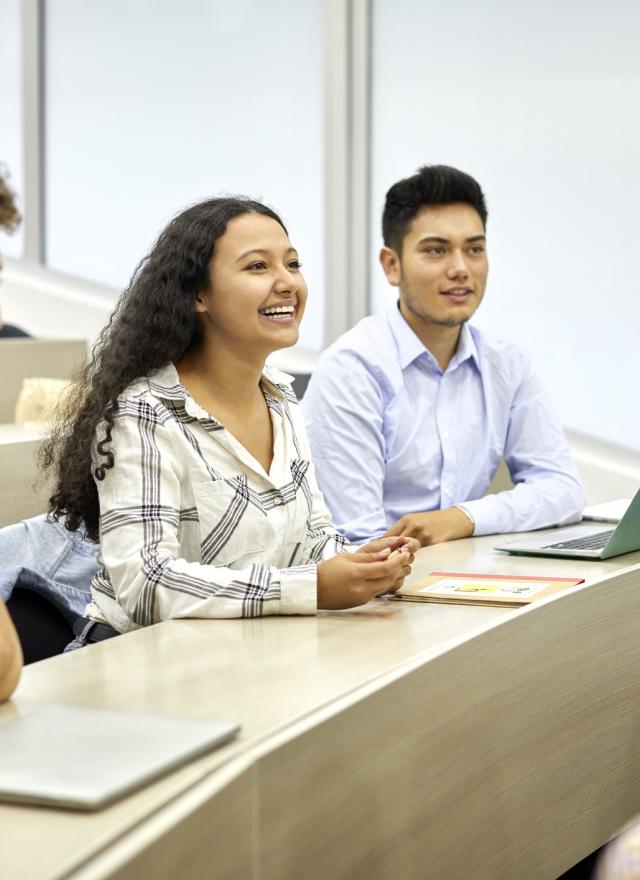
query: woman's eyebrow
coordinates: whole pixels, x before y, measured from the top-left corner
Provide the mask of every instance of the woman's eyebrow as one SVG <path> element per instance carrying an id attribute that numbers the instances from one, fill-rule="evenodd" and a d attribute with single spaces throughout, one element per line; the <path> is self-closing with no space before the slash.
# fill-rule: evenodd
<path id="1" fill-rule="evenodd" d="M 236 263 L 241 261 L 248 257 L 249 255 L 253 254 L 265 256 L 268 256 L 270 252 L 269 250 L 258 248 L 253 248 L 241 254 L 236 260 Z M 291 246 L 286 250 L 286 254 L 291 252 L 295 252 L 295 248 Z"/>

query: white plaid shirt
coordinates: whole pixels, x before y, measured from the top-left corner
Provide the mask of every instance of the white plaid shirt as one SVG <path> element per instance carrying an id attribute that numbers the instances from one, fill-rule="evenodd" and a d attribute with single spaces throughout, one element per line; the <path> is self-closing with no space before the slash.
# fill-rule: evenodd
<path id="1" fill-rule="evenodd" d="M 195 402 L 180 383 L 175 367 L 171 364 L 150 376 L 136 381 L 120 396 L 112 436 L 115 465 L 97 485 L 100 505 L 100 537 L 102 570 L 94 577 L 88 616 L 124 632 L 174 617 L 250 617 L 268 614 L 315 614 L 317 563 L 350 546 L 333 525 L 316 482 L 304 426 L 288 376 L 266 366 L 261 382 L 274 429 L 274 456 L 269 474 L 225 428 Z"/>

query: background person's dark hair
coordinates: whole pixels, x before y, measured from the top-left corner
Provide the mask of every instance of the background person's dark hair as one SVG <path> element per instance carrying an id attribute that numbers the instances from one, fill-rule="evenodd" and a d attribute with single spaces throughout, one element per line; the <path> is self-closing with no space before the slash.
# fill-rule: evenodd
<path id="1" fill-rule="evenodd" d="M 15 195 L 8 185 L 8 172 L 5 167 L 0 164 L 0 227 L 9 232 L 14 231 L 20 223 L 22 218 L 16 204 L 16 200 Z"/>
<path id="2" fill-rule="evenodd" d="M 400 254 L 404 238 L 413 219 L 423 207 L 461 203 L 469 204 L 477 211 L 485 228 L 487 219 L 487 210 L 484 195 L 480 186 L 474 178 L 464 172 L 446 165 L 430 165 L 421 167 L 415 175 L 399 181 L 388 190 L 382 219 L 382 231 L 384 244 Z"/>
<path id="3" fill-rule="evenodd" d="M 222 197 L 207 200 L 192 206 L 175 217 L 162 232 L 149 253 L 140 263 L 93 349 L 89 363 L 74 386 L 74 391 L 65 402 L 41 454 L 41 460 L 45 473 L 55 468 L 56 486 L 49 508 L 54 519 L 64 518 L 67 529 L 75 530 L 84 524 L 88 538 L 98 541 L 99 503 L 92 470 L 97 480 L 104 479 L 106 471 L 114 466 L 114 452 L 109 448 L 118 397 L 131 382 L 179 359 L 200 340 L 200 331 L 195 309 L 196 295 L 208 287 L 210 262 L 216 242 L 224 233 L 230 220 L 243 214 L 256 213 L 272 218 L 287 232 L 282 220 L 268 207 L 243 197 Z M 91 453 L 99 424 L 101 437 L 97 443 L 98 463 L 92 466 Z"/>

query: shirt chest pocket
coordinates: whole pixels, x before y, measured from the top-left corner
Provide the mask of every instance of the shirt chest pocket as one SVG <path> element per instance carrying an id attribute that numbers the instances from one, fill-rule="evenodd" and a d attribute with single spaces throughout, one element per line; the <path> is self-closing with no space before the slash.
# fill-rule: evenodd
<path id="1" fill-rule="evenodd" d="M 267 520 L 265 511 L 251 500 L 245 476 L 241 474 L 227 479 L 195 484 L 193 488 L 199 519 L 202 564 L 229 566 L 233 563 L 248 564 L 265 555 L 267 536 Z"/>

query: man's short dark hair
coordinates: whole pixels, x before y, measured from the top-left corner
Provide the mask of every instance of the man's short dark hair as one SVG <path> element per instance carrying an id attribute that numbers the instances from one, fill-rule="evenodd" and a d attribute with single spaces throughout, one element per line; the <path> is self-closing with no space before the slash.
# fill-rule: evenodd
<path id="1" fill-rule="evenodd" d="M 420 168 L 416 174 L 393 185 L 387 193 L 382 220 L 382 229 L 384 244 L 400 254 L 402 247 L 402 243 L 412 221 L 423 207 L 464 203 L 475 208 L 486 228 L 487 212 L 483 191 L 477 181 L 466 173 L 447 165 L 428 165 Z"/>

